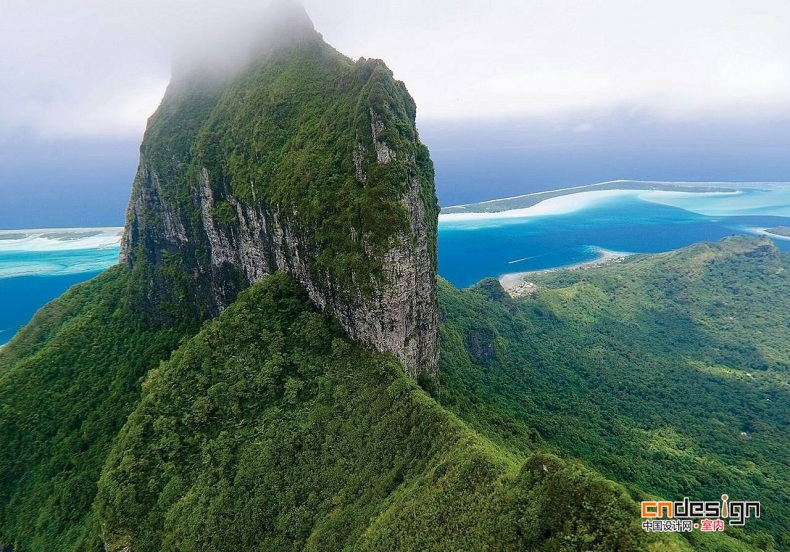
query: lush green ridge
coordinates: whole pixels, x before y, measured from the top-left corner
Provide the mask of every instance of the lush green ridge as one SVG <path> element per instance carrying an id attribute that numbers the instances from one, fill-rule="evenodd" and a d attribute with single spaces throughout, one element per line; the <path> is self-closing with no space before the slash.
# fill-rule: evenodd
<path id="1" fill-rule="evenodd" d="M 93 526 L 92 506 L 101 469 L 113 439 L 138 401 L 140 379 L 177 345 L 181 337 L 194 329 L 187 324 L 164 330 L 149 327 L 128 305 L 128 295 L 134 291 L 126 271 L 117 266 L 90 282 L 77 286 L 39 311 L 33 321 L 0 352 L 0 536 L 0 542 L 20 543 L 18 550 L 68 550 L 75 546 L 88 549 L 98 547 L 98 536 Z"/>
<path id="2" fill-rule="evenodd" d="M 790 258 L 765 240 L 732 238 L 716 244 L 699 244 L 676 252 L 639 258 L 620 266 L 534 275 L 538 290 L 531 298 L 509 299 L 495 281 L 486 281 L 474 289 L 460 292 L 443 282 L 439 294 L 444 322 L 441 338 L 442 403 L 483 433 L 509 449 L 543 447 L 561 455 L 580 458 L 609 477 L 626 485 L 634 497 L 656 496 L 670 500 L 682 499 L 713 500 L 725 492 L 733 499 L 762 500 L 763 516 L 746 524 L 747 540 L 765 546 L 773 538 L 780 549 L 790 548 L 790 432 L 790 351 L 786 348 L 790 340 Z"/>
<path id="3" fill-rule="evenodd" d="M 551 550 L 576 548 L 638 550 L 646 546 L 646 537 L 639 528 L 636 507 L 617 486 L 576 465 L 545 455 L 531 456 L 507 454 L 466 427 L 408 379 L 394 358 L 366 353 L 344 336 L 334 320 L 316 312 L 304 292 L 283 274 L 270 277 L 241 295 L 238 301 L 146 378 L 142 401 L 120 434 L 101 479 L 98 510 L 110 550 L 121 550 L 131 543 L 134 550 L 336 550 L 345 549 L 451 550 L 540 548 Z"/>

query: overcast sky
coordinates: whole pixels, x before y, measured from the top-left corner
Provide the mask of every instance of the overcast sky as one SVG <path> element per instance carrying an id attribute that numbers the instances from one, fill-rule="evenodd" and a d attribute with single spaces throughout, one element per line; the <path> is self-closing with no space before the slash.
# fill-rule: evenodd
<path id="1" fill-rule="evenodd" d="M 591 121 L 612 112 L 632 112 L 661 121 L 738 120 L 776 120 L 790 116 L 790 3 L 785 0 L 519 0 L 513 1 L 339 0 L 304 0 L 304 4 L 315 25 L 329 43 L 351 57 L 381 57 L 416 97 L 420 119 L 508 117 L 574 118 L 583 132 Z M 262 3 L 249 0 L 139 0 L 132 2 L 109 0 L 4 0 L 0 22 L 0 137 L 27 135 L 48 137 L 139 136 L 167 85 L 172 54 L 231 16 L 237 17 Z"/>

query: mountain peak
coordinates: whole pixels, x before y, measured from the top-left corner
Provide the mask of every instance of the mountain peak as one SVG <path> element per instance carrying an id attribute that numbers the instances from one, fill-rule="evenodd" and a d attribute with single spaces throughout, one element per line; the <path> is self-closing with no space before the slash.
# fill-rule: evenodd
<path id="1" fill-rule="evenodd" d="M 332 312 L 351 336 L 375 351 L 394 353 L 410 375 L 435 374 L 437 318 L 436 295 L 436 233 L 438 209 L 433 184 L 433 169 L 427 149 L 419 141 L 415 124 L 416 108 L 406 89 L 380 61 L 354 63 L 323 42 L 299 7 L 286 11 L 274 26 L 280 30 L 259 35 L 256 59 L 215 80 L 199 71 L 171 86 L 145 134 L 122 246 L 122 261 L 143 274 L 153 305 L 140 305 L 152 318 L 167 321 L 174 316 L 213 317 L 230 304 L 241 290 L 274 272 L 283 271 L 298 279 L 318 307 Z"/>

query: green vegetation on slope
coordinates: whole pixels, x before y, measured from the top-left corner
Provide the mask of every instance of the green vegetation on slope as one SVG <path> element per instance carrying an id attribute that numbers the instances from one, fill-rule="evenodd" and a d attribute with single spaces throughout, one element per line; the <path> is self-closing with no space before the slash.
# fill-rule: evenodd
<path id="1" fill-rule="evenodd" d="M 17 543 L 17 551 L 40 550 L 96 549 L 99 545 L 91 510 L 101 469 L 113 439 L 138 401 L 140 379 L 173 349 L 190 329 L 188 325 L 163 330 L 149 327 L 126 304 L 131 289 L 127 272 L 117 266 L 90 282 L 75 287 L 39 311 L 34 319 L 0 353 L 0 543 Z"/>
<path id="2" fill-rule="evenodd" d="M 443 282 L 440 291 L 443 325 L 441 339 L 442 404 L 485 435 L 512 451 L 542 447 L 563 456 L 579 458 L 629 489 L 634 498 L 716 500 L 725 492 L 733 499 L 762 500 L 762 519 L 748 521 L 745 534 L 728 526 L 727 532 L 761 547 L 790 549 L 790 387 L 790 318 L 790 258 L 765 240 L 733 238 L 714 244 L 698 244 L 676 252 L 639 258 L 619 266 L 533 275 L 538 291 L 530 298 L 509 299 L 495 281 L 485 281 L 472 290 L 459 291 Z M 694 539 L 695 549 L 705 545 Z"/>
<path id="3" fill-rule="evenodd" d="M 732 240 L 600 269 L 541 275 L 536 297 L 511 301 L 493 281 L 463 292 L 444 284 L 441 293 L 444 320 L 441 405 L 405 376 L 394 358 L 365 352 L 345 336 L 333 318 L 317 312 L 302 289 L 283 273 L 266 278 L 191 338 L 193 328 L 155 332 L 125 307 L 129 294 L 139 293 L 121 267 L 73 290 L 49 306 L 0 355 L 0 424 L 2 483 L 1 542 L 17 544 L 17 550 L 102 550 L 100 534 L 114 551 L 132 543 L 135 550 L 319 549 L 388 550 L 526 549 L 551 550 L 748 550 L 786 547 L 787 408 L 784 310 L 787 257 L 761 241 Z M 635 500 L 647 497 L 713 499 L 722 494 L 764 501 L 763 519 L 719 536 L 695 534 L 687 540 L 643 533 Z M 578 458 L 626 487 L 605 480 L 573 458 Z M 721 321 L 737 315 L 743 324 L 730 327 Z M 158 364 L 180 342 L 169 361 Z"/>
<path id="4" fill-rule="evenodd" d="M 273 275 L 253 287 L 145 379 L 143 399 L 122 430 L 102 476 L 97 506 L 103 532 L 111 550 L 192 550 L 434 550 L 526 549 L 563 550 L 643 550 L 649 538 L 639 529 L 637 509 L 620 488 L 576 464 L 548 455 L 509 454 L 474 433 L 403 375 L 402 369 L 392 357 L 367 353 L 344 337 L 335 320 L 315 311 L 305 292 L 284 274 Z"/>

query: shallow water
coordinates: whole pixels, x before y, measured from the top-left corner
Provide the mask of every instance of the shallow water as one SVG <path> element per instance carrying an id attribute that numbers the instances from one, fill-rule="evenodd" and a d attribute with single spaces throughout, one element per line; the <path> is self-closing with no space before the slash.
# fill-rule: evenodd
<path id="1" fill-rule="evenodd" d="M 7 343 L 20 328 L 29 321 L 39 308 L 59 296 L 73 285 L 94 277 L 118 262 L 120 228 L 98 228 L 94 229 L 56 229 L 0 231 L 0 345 Z"/>

